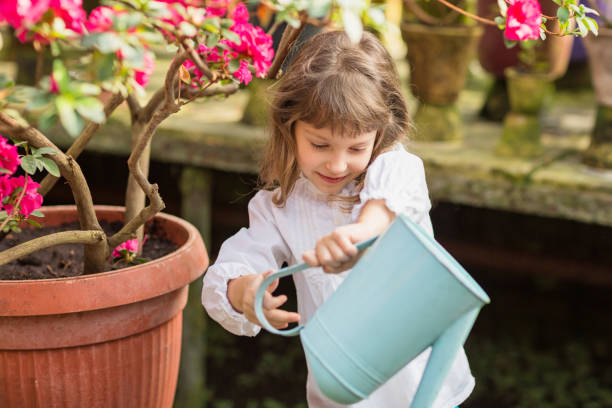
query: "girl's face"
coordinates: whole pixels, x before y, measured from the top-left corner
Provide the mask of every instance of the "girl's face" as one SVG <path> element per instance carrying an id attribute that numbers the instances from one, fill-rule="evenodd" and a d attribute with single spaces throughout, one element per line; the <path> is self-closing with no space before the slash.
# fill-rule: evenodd
<path id="1" fill-rule="evenodd" d="M 322 193 L 337 194 L 351 181 L 361 174 L 366 168 L 370 160 L 377 132 L 373 131 L 353 137 L 344 137 L 339 134 L 334 134 L 329 127 L 318 129 L 304 121 L 298 121 L 294 128 L 297 146 L 297 160 L 301 171 Z"/>

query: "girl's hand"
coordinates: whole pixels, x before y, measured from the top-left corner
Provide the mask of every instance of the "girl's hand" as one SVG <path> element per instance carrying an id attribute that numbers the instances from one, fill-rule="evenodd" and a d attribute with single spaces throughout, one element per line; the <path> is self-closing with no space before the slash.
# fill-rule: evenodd
<path id="1" fill-rule="evenodd" d="M 336 228 L 332 233 L 325 236 L 318 240 L 314 249 L 310 251 L 305 252 L 302 257 L 305 262 L 312 266 L 321 266 L 326 273 L 339 273 L 349 269 L 354 265 L 359 258 L 357 249 L 354 244 L 364 239 L 368 238 L 368 234 L 361 224 L 355 223 Z"/>
<path id="2" fill-rule="evenodd" d="M 228 285 L 228 298 L 232 306 L 237 311 L 241 313 L 251 322 L 260 326 L 262 326 L 256 316 L 254 308 L 255 295 L 261 283 L 267 276 L 274 271 L 270 270 L 262 274 L 254 274 L 243 276 L 239 278 L 231 280 Z M 287 295 L 272 296 L 272 294 L 278 286 L 278 278 L 267 289 L 263 298 L 263 311 L 266 318 L 271 325 L 277 329 L 284 329 L 291 323 L 299 322 L 300 318 L 298 313 L 277 309 L 287 301 Z"/>

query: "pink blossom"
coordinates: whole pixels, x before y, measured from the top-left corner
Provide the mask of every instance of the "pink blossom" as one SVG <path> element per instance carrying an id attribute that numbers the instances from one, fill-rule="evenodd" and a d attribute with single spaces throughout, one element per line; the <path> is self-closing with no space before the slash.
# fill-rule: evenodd
<path id="1" fill-rule="evenodd" d="M 5 197 L 7 197 L 11 195 L 13 191 L 12 180 L 8 175 L 4 174 L 5 175 L 0 175 L 0 210 L 4 209 L 3 208 L 2 201 Z"/>
<path id="2" fill-rule="evenodd" d="M 50 77 L 50 92 L 56 94 L 60 93 L 59 92 L 59 86 L 52 74 Z"/>
<path id="3" fill-rule="evenodd" d="M 206 14 L 212 16 L 219 17 L 225 15 L 227 11 L 228 4 L 228 0 L 211 0 L 207 2 L 208 6 L 206 8 Z"/>
<path id="4" fill-rule="evenodd" d="M 248 23 L 238 23 L 231 27 L 231 30 L 237 34 L 241 40 L 240 44 L 229 42 L 231 48 L 244 56 L 251 58 L 256 69 L 256 75 L 259 77 L 264 77 L 267 70 L 271 64 L 274 54 L 272 46 L 272 37 L 265 33 L 261 27 L 255 27 Z"/>
<path id="5" fill-rule="evenodd" d="M 135 79 L 137 83 L 144 87 L 148 84 L 151 74 L 152 75 L 155 66 L 154 61 L 154 54 L 148 51 L 144 53 L 143 58 L 144 68 L 141 70 L 135 70 Z"/>
<path id="6" fill-rule="evenodd" d="M 238 3 L 236 7 L 232 10 L 230 14 L 230 18 L 234 20 L 236 25 L 237 24 L 243 24 L 247 23 L 249 19 L 249 15 L 248 11 L 246 7 L 243 3 Z"/>
<path id="7" fill-rule="evenodd" d="M 44 38 L 40 34 L 36 34 L 32 38 L 31 31 L 35 30 L 35 26 L 45 15 L 50 9 L 52 18 L 59 18 L 64 21 L 66 28 L 78 34 L 82 33 L 83 29 L 83 24 L 86 19 L 86 14 L 82 7 L 82 0 L 3 0 L 0 4 L 0 23 L 5 21 L 15 29 L 18 39 L 23 42 L 33 38 L 41 42 L 48 42 L 49 38 Z"/>
<path id="8" fill-rule="evenodd" d="M 6 139 L 0 135 L 0 167 L 8 170 L 11 174 L 15 172 L 21 161 L 18 154 L 17 147 L 8 143 L 7 139 Z"/>
<path id="9" fill-rule="evenodd" d="M 540 27 L 542 20 L 542 14 L 540 5 L 537 0 L 512 0 L 510 5 L 507 10 L 507 20 L 504 35 L 511 40 L 517 40 L 538 39 L 540 35 Z"/>
<path id="10" fill-rule="evenodd" d="M 120 251 L 122 250 L 126 250 L 130 252 L 135 253 L 137 252 L 139 248 L 139 244 L 138 239 L 130 239 L 132 240 L 128 240 L 121 244 L 116 247 L 113 251 L 112 256 L 115 257 L 121 257 L 122 255 Z"/>
<path id="11" fill-rule="evenodd" d="M 238 80 L 246 85 L 248 85 L 252 79 L 252 75 L 248 68 L 248 64 L 246 60 L 241 60 L 239 69 L 235 72 L 234 71 L 233 76 L 237 78 Z"/>
<path id="12" fill-rule="evenodd" d="M 105 6 L 99 6 L 92 10 L 85 25 L 87 29 L 91 32 L 103 32 L 108 31 L 112 28 L 113 24 L 113 18 L 115 11 L 111 7 Z"/>
<path id="13" fill-rule="evenodd" d="M 29 175 L 27 178 L 27 183 L 26 190 L 20 203 L 20 213 L 26 217 L 27 217 L 34 211 L 40 208 L 43 202 L 43 197 L 36 190 L 41 186 L 32 180 Z M 9 182 L 4 191 L 5 196 L 10 196 L 14 191 L 16 189 L 24 186 L 25 182 L 24 176 L 18 176 L 20 177 L 9 178 L 8 181 Z M 10 214 L 13 210 L 13 203 L 8 203 L 4 205 L 5 210 Z M 18 196 L 22 195 L 20 191 L 17 195 Z"/>

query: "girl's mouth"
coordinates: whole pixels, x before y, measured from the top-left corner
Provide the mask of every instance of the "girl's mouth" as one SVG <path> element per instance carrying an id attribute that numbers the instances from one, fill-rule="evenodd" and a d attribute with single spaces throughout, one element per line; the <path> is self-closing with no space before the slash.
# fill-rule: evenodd
<path id="1" fill-rule="evenodd" d="M 328 177 L 322 174 L 317 172 L 317 173 L 325 182 L 329 183 L 334 184 L 338 183 L 342 181 L 346 178 L 346 176 L 334 178 L 330 177 Z"/>

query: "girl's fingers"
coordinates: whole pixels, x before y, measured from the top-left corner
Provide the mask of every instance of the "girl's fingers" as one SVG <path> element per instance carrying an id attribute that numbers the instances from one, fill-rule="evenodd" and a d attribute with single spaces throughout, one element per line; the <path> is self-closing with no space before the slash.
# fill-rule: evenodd
<path id="1" fill-rule="evenodd" d="M 268 310 L 275 309 L 279 307 L 287 301 L 287 297 L 286 295 L 282 295 L 274 297 L 268 293 L 265 293 L 264 296 L 262 306 L 263 304 L 263 309 Z"/>
<path id="2" fill-rule="evenodd" d="M 277 288 L 279 284 L 279 279 L 276 279 L 268 286 L 266 290 L 270 293 L 273 293 Z M 274 272 L 273 270 L 271 270 L 264 272 L 262 275 L 263 279 L 262 280 L 264 279 Z M 260 281 L 257 287 L 259 287 Z"/>
<path id="3" fill-rule="evenodd" d="M 337 237 L 336 242 L 338 245 L 342 250 L 348 257 L 352 257 L 358 254 L 358 252 L 357 248 L 350 240 L 348 236 L 344 235 L 341 235 Z"/>
<path id="4" fill-rule="evenodd" d="M 325 245 L 321 244 L 317 244 L 316 249 L 315 247 L 315 252 L 320 265 L 324 265 L 329 264 L 333 260 L 331 255 L 328 249 Z"/>
<path id="5" fill-rule="evenodd" d="M 300 317 L 298 313 L 285 311 L 286 310 L 274 309 L 275 310 L 267 311 L 265 315 L 268 320 L 274 327 L 279 326 L 283 326 L 289 323 L 296 323 L 300 321 Z"/>
<path id="6" fill-rule="evenodd" d="M 302 256 L 302 258 L 308 265 L 313 266 L 319 266 L 319 262 L 316 255 L 314 250 L 312 250 L 305 252 Z"/>
<path id="7" fill-rule="evenodd" d="M 343 249 L 334 241 L 329 241 L 327 245 L 327 249 L 329 252 L 332 258 L 329 265 L 337 266 L 343 262 L 347 261 L 349 258 Z"/>

